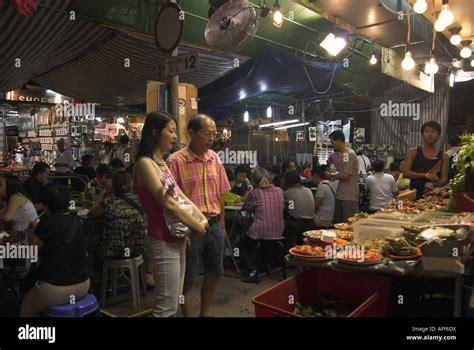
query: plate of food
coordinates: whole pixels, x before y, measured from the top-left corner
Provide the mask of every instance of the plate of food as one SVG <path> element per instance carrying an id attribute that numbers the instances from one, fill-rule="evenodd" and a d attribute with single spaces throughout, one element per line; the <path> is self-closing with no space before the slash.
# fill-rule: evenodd
<path id="1" fill-rule="evenodd" d="M 383 262 L 383 255 L 377 252 L 370 250 L 364 250 L 360 252 L 345 251 L 341 251 L 336 255 L 338 262 L 351 265 L 362 266 L 375 265 Z"/>
<path id="2" fill-rule="evenodd" d="M 291 255 L 298 259 L 312 261 L 324 261 L 333 259 L 332 257 L 328 257 L 326 253 L 327 251 L 323 248 L 318 246 L 304 245 L 299 245 L 301 246 L 296 246 L 290 249 L 289 252 Z"/>
<path id="3" fill-rule="evenodd" d="M 303 232 L 303 236 L 305 236 L 310 244 L 317 245 L 325 247 L 326 245 L 330 245 L 335 244 L 336 246 L 340 246 L 347 245 L 348 241 L 344 239 L 337 237 L 336 230 L 313 230 L 309 231 Z"/>
<path id="4" fill-rule="evenodd" d="M 336 229 L 343 230 L 352 230 L 352 225 L 347 223 L 336 223 L 338 224 L 334 224 L 334 226 Z"/>
<path id="5" fill-rule="evenodd" d="M 303 236 L 306 237 L 309 243 L 317 243 L 321 242 L 321 238 L 324 232 L 328 232 L 324 230 L 309 230 L 311 231 L 307 231 L 303 232 Z"/>
<path id="6" fill-rule="evenodd" d="M 352 224 L 362 219 L 367 218 L 369 217 L 368 213 L 364 212 L 360 212 L 354 215 L 354 216 L 349 218 L 348 221 Z"/>
<path id="7" fill-rule="evenodd" d="M 394 260 L 395 261 L 415 260 L 421 257 L 422 255 L 421 251 L 419 248 L 417 254 L 413 255 L 404 256 L 394 255 L 389 254 L 390 259 Z"/>
<path id="8" fill-rule="evenodd" d="M 330 230 L 336 233 L 337 237 L 337 238 L 345 240 L 349 240 L 353 239 L 353 232 L 350 230 L 336 229 Z"/>
<path id="9" fill-rule="evenodd" d="M 409 260 L 415 260 L 422 256 L 420 248 L 411 244 L 409 240 L 404 236 L 400 237 L 394 238 L 386 238 L 386 241 L 384 245 L 384 253 L 394 261 Z"/>

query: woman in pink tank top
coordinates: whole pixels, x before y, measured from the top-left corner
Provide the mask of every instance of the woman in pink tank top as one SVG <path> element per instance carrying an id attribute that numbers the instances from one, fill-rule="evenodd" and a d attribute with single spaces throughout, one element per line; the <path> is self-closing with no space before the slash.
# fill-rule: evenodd
<path id="1" fill-rule="evenodd" d="M 155 272 L 155 291 L 157 303 L 153 311 L 154 317 L 170 317 L 176 314 L 184 282 L 186 240 L 177 238 L 171 235 L 166 224 L 164 213 L 165 208 L 181 222 L 193 231 L 194 238 L 202 238 L 208 225 L 207 220 L 193 204 L 195 213 L 199 213 L 199 219 L 180 207 L 172 196 L 175 190 L 183 198 L 192 204 L 182 192 L 171 174 L 163 159 L 163 154 L 174 146 L 177 140 L 175 119 L 170 114 L 161 112 L 152 112 L 146 118 L 138 148 L 137 159 L 134 171 L 134 184 L 148 222 L 148 258 L 152 260 Z M 159 175 L 160 170 L 163 175 L 163 181 Z"/>

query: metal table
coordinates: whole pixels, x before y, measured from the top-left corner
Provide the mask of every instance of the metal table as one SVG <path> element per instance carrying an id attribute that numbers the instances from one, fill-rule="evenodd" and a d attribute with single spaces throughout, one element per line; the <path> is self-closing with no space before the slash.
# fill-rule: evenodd
<path id="1" fill-rule="evenodd" d="M 427 271 L 423 269 L 422 263 L 422 259 L 403 261 L 395 261 L 385 258 L 381 263 L 369 266 L 358 266 L 341 263 L 336 260 L 319 261 L 302 260 L 288 254 L 285 258 L 289 264 L 297 267 L 301 269 L 309 267 L 318 268 L 331 268 L 338 271 L 345 272 L 379 273 L 394 276 L 416 276 L 434 278 L 454 278 L 454 296 L 453 317 L 461 317 L 461 285 L 462 273 L 451 273 L 443 271 Z"/>

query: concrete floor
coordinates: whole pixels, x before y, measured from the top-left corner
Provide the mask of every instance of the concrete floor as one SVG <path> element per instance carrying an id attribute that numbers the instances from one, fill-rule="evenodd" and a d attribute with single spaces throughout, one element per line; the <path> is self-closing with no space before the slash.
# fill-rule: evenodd
<path id="1" fill-rule="evenodd" d="M 229 273 L 221 278 L 216 288 L 216 293 L 214 301 L 213 311 L 214 317 L 255 317 L 254 306 L 251 299 L 258 294 L 268 289 L 282 281 L 282 274 L 280 269 L 269 274 L 261 275 L 259 284 L 244 283 L 235 277 L 229 277 L 233 273 Z M 204 276 L 200 276 L 196 287 L 196 303 L 195 312 L 197 316 L 200 312 L 199 303 L 199 295 L 202 282 Z M 297 269 L 288 269 L 287 273 L 289 277 L 296 273 Z M 181 311 L 177 317 L 182 317 Z"/>
<path id="2" fill-rule="evenodd" d="M 255 284 L 243 283 L 234 270 L 226 270 L 226 273 L 217 284 L 213 310 L 214 317 L 255 317 L 254 307 L 252 303 L 252 298 L 261 292 L 268 289 L 282 281 L 282 275 L 281 270 L 276 270 L 269 274 L 262 274 L 260 277 L 260 284 Z M 155 301 L 153 290 L 149 290 L 146 296 L 141 296 L 141 307 L 134 310 L 132 306 L 130 293 L 120 294 L 116 297 L 108 299 L 107 306 L 101 310 L 105 316 L 116 317 L 144 317 L 151 316 L 152 309 Z M 204 275 L 201 275 L 196 283 L 195 297 L 196 304 L 195 309 L 196 316 L 200 313 L 200 290 Z M 288 268 L 287 273 L 288 277 L 294 275 L 298 270 L 294 268 Z M 182 317 L 181 309 L 176 316 Z"/>

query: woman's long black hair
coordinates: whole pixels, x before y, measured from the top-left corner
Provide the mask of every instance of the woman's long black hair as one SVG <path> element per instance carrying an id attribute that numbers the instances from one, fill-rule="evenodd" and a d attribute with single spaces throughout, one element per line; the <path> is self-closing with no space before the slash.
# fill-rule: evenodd
<path id="1" fill-rule="evenodd" d="M 23 187 L 22 182 L 19 177 L 12 175 L 7 175 L 5 178 L 6 185 L 6 189 L 5 198 L 8 201 L 12 195 L 20 193 L 24 195 L 25 195 L 25 192 Z"/>
<path id="2" fill-rule="evenodd" d="M 174 121 L 177 125 L 176 121 L 173 116 L 169 113 L 163 112 L 152 112 L 147 115 L 142 131 L 141 138 L 138 146 L 138 150 L 136 160 L 144 156 L 151 158 L 153 158 L 153 153 L 156 146 L 159 141 L 159 136 L 155 137 L 152 131 L 157 130 L 157 135 L 161 135 L 161 131 L 166 128 L 169 122 Z"/>

